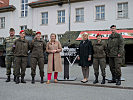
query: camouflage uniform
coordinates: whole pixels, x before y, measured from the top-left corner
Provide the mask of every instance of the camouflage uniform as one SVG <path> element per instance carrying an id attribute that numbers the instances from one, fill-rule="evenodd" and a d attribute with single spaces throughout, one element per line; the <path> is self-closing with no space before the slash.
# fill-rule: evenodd
<path id="1" fill-rule="evenodd" d="M 11 68 L 13 64 L 13 75 L 15 75 L 15 69 L 14 60 L 14 56 L 12 50 L 13 45 L 15 41 L 15 40 L 18 38 L 14 36 L 12 39 L 9 35 L 9 37 L 5 38 L 3 43 L 5 51 L 6 51 L 6 55 L 5 60 L 7 70 L 6 75 L 9 76 L 10 76 L 11 72 Z"/>
<path id="2" fill-rule="evenodd" d="M 21 78 L 24 78 L 27 64 L 28 57 L 29 43 L 26 39 L 22 40 L 21 39 L 17 39 L 14 44 L 14 48 L 13 49 L 15 57 L 16 70 L 15 74 L 17 77 L 21 76 Z M 21 74 L 20 71 L 20 67 L 21 69 Z"/>
<path id="3" fill-rule="evenodd" d="M 119 79 L 120 79 L 121 75 L 121 68 L 122 58 L 123 54 L 122 56 L 124 50 L 124 41 L 121 35 L 117 33 L 113 34 L 111 34 L 108 40 L 108 49 L 109 63 L 110 68 L 112 75 L 112 80 Z M 121 55 L 119 58 L 118 55 L 119 54 Z"/>
<path id="4" fill-rule="evenodd" d="M 33 78 L 36 74 L 36 69 L 37 63 L 39 65 L 40 73 L 40 77 L 44 77 L 44 53 L 46 46 L 45 42 L 43 41 L 45 40 L 40 39 L 42 40 L 38 40 L 36 39 L 34 40 L 33 40 L 30 46 L 31 50 L 31 75 Z"/>
<path id="5" fill-rule="evenodd" d="M 99 64 L 101 69 L 102 75 L 103 76 L 105 77 L 106 75 L 105 71 L 106 65 L 106 47 L 107 47 L 105 43 L 104 43 L 102 40 L 99 44 L 97 40 L 93 45 L 94 54 L 93 55 L 93 62 L 94 72 L 95 76 L 98 76 L 99 74 Z"/>

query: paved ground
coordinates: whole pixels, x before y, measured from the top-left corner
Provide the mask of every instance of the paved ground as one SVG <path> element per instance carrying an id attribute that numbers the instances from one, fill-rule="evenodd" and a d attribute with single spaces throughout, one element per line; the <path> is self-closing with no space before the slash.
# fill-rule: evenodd
<path id="1" fill-rule="evenodd" d="M 31 83 L 30 68 L 27 68 L 26 73 L 26 78 L 27 82 L 26 84 L 22 84 L 16 85 L 13 81 L 9 83 L 6 83 L 5 80 L 6 76 L 5 73 L 6 69 L 4 68 L 0 68 L 0 100 L 133 100 L 133 65 L 128 65 L 127 67 L 123 67 L 122 70 L 122 77 L 125 78 L 125 81 L 123 81 L 121 86 L 117 86 L 116 88 L 115 84 L 109 84 L 107 83 L 104 85 L 99 84 L 95 85 L 92 84 L 94 79 L 93 70 L 92 66 L 91 68 L 90 66 L 90 73 L 89 82 L 86 84 L 82 84 L 80 81 L 82 78 L 81 68 L 76 64 L 70 68 L 70 77 L 77 77 L 77 80 L 75 81 L 70 81 L 60 82 L 56 84 L 52 83 L 49 85 L 40 83 L 39 71 L 37 71 L 36 79 L 37 81 L 34 85 L 32 84 Z M 106 69 L 107 75 L 107 77 L 111 77 L 108 65 Z M 59 77 L 63 77 L 63 73 L 61 73 L 60 72 Z M 45 81 L 47 80 L 47 76 L 45 72 Z M 46 73 L 47 66 L 46 64 L 45 67 L 45 71 Z M 101 81 L 101 76 L 100 74 L 99 80 Z"/>

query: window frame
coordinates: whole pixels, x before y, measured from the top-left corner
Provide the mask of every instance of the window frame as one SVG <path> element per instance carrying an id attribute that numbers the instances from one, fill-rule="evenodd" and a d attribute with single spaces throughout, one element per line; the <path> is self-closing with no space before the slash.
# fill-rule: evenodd
<path id="1" fill-rule="evenodd" d="M 20 25 L 20 30 L 24 30 L 28 29 L 27 26 L 28 25 L 22 25 L 21 27 Z M 24 27 L 24 29 L 21 28 Z"/>
<path id="2" fill-rule="evenodd" d="M 105 20 L 105 5 L 96 5 L 95 8 L 95 20 Z M 97 7 L 99 7 L 99 12 L 97 12 Z M 102 12 L 102 7 L 104 7 L 104 12 Z M 97 18 L 97 14 L 99 14 L 99 18 Z M 102 19 L 102 14 L 104 14 L 104 17 Z"/>
<path id="3" fill-rule="evenodd" d="M 58 10 L 57 11 L 57 24 L 65 24 L 66 20 L 66 13 L 65 9 L 63 10 Z M 61 18 L 61 22 L 59 22 L 59 17 Z M 62 14 L 63 16 L 62 11 L 64 11 L 64 15 L 65 14 L 63 17 Z M 60 13 L 61 11 L 61 16 L 59 16 L 59 11 Z M 64 21 L 63 23 L 63 19 L 64 17 Z"/>
<path id="4" fill-rule="evenodd" d="M 0 29 L 4 29 L 5 27 L 5 17 L 0 17 Z M 3 18 L 4 21 L 2 21 Z"/>
<path id="5" fill-rule="evenodd" d="M 75 8 L 75 22 L 84 22 L 85 20 L 84 7 L 80 7 L 82 8 Z M 80 10 L 83 9 L 83 15 L 79 15 L 81 14 L 77 15 L 77 10 Z M 77 16 L 79 16 L 79 21 L 77 21 Z M 83 16 L 83 20 L 81 20 L 82 18 Z"/>
<path id="6" fill-rule="evenodd" d="M 117 3 L 117 18 L 120 19 L 127 19 L 129 16 L 129 11 L 128 2 L 121 2 Z M 125 13 L 127 13 L 127 15 L 128 16 L 124 17 L 124 13 L 123 9 L 124 10 L 123 7 L 124 9 L 123 5 L 125 4 L 127 4 L 127 12 L 126 11 Z M 119 4 L 121 4 L 122 5 L 122 9 L 120 11 L 119 8 Z M 122 13 L 121 18 L 119 14 L 119 13 L 121 12 Z"/>
<path id="7" fill-rule="evenodd" d="M 48 25 L 49 22 L 48 22 L 49 20 L 48 20 L 48 17 L 49 17 L 48 12 L 41 12 L 41 25 Z M 48 16 L 47 18 L 43 18 L 43 15 L 42 15 L 43 13 L 47 13 L 47 16 Z M 47 23 L 44 23 L 42 21 L 45 20 L 45 22 L 47 22 Z M 46 21 L 47 20 L 47 21 Z"/>
<path id="8" fill-rule="evenodd" d="M 63 37 L 64 34 L 57 34 L 58 38 L 58 40 Z"/>
<path id="9" fill-rule="evenodd" d="M 28 0 L 21 0 L 21 6 L 20 9 L 21 9 L 21 15 L 20 15 L 23 18 L 28 16 Z M 24 1 L 23 3 L 22 1 Z M 23 7 L 22 7 L 23 4 Z M 27 10 L 26 7 L 27 7 Z M 27 1 L 27 2 L 26 2 Z M 23 8 L 23 9 L 22 9 Z M 23 13 L 23 14 L 22 14 Z"/>

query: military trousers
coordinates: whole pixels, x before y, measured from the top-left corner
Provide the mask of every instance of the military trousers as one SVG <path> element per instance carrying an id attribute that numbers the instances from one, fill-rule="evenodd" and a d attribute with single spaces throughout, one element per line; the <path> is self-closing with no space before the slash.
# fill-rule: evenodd
<path id="1" fill-rule="evenodd" d="M 9 76 L 11 75 L 11 69 L 13 66 L 13 75 L 15 75 L 15 67 L 14 60 L 14 56 L 6 56 L 5 58 L 6 70 L 6 75 Z"/>
<path id="2" fill-rule="evenodd" d="M 40 77 L 44 77 L 44 58 L 35 57 L 31 57 L 31 76 L 34 77 L 35 77 L 36 73 L 36 68 L 38 64 L 40 72 Z"/>
<path id="3" fill-rule="evenodd" d="M 28 58 L 26 57 L 15 57 L 15 64 L 16 66 L 15 71 L 16 77 L 21 77 L 19 76 L 24 77 L 25 75 L 26 68 L 27 66 L 27 62 Z"/>
<path id="4" fill-rule="evenodd" d="M 102 76 L 105 77 L 106 77 L 106 70 L 105 72 L 106 64 L 106 58 L 93 58 L 93 62 L 94 74 L 95 76 L 99 76 L 99 65 L 100 67 Z"/>
<path id="5" fill-rule="evenodd" d="M 122 59 L 119 57 L 110 57 L 109 59 L 109 63 L 111 74 L 112 72 L 112 77 L 119 78 L 121 77 L 121 67 Z"/>

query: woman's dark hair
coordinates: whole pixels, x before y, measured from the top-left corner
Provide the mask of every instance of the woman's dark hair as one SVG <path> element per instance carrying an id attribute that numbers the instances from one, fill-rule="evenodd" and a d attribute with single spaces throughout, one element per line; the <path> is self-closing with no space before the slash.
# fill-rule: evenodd
<path id="1" fill-rule="evenodd" d="M 111 27 L 109 28 L 116 27 L 116 25 L 111 25 Z"/>

